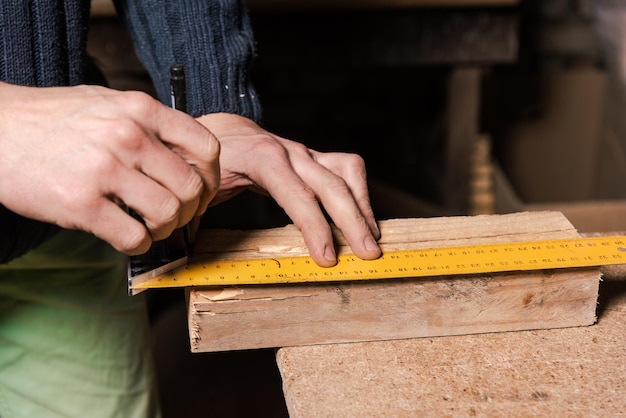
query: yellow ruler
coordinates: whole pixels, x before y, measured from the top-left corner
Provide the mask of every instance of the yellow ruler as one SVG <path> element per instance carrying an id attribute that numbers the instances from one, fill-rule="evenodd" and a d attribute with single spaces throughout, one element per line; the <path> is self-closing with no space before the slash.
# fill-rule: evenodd
<path id="1" fill-rule="evenodd" d="M 284 257 L 238 260 L 219 260 L 207 262 L 196 262 L 192 260 L 186 265 L 139 283 L 131 283 L 132 294 L 152 288 L 228 285 L 242 285 L 363 280 L 474 274 L 501 272 L 601 266 L 616 264 L 626 264 L 626 236 L 597 237 L 448 247 L 387 251 L 377 260 L 363 260 L 353 255 L 339 255 L 337 265 L 329 268 L 320 267 L 308 256 Z"/>

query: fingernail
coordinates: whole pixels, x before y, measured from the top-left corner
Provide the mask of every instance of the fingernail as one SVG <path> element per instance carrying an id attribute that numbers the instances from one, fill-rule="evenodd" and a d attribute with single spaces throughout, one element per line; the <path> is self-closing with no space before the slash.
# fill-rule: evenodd
<path id="1" fill-rule="evenodd" d="M 377 251 L 380 249 L 378 245 L 374 239 L 371 237 L 369 236 L 365 238 L 364 242 L 365 248 L 369 251 Z"/>
<path id="2" fill-rule="evenodd" d="M 336 255 L 333 247 L 328 245 L 326 245 L 324 249 L 324 258 L 330 261 L 335 262 L 336 262 Z"/>

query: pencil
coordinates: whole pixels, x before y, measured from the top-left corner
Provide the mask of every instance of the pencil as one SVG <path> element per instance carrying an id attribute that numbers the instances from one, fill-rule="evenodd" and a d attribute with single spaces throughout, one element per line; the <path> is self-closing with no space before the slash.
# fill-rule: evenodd
<path id="1" fill-rule="evenodd" d="M 177 110 L 187 113 L 186 84 L 184 68 L 183 64 L 174 64 L 170 69 L 170 83 L 171 103 L 171 107 Z M 191 231 L 190 224 L 188 224 L 183 227 L 183 234 L 187 255 L 191 256 L 192 251 L 191 236 Z"/>

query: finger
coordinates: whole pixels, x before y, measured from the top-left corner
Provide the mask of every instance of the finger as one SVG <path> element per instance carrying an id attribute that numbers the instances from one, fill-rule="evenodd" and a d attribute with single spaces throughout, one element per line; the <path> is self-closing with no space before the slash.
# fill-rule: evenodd
<path id="1" fill-rule="evenodd" d="M 190 116 L 182 112 L 166 107 L 146 94 L 135 92 L 127 92 L 122 96 L 124 99 L 123 108 L 132 115 L 132 119 L 139 122 L 146 132 L 153 133 L 155 137 L 164 143 L 187 163 L 193 167 L 200 176 L 204 184 L 204 188 L 196 214 L 204 212 L 209 202 L 215 194 L 219 185 L 219 157 L 220 145 L 214 135 L 202 125 Z"/>
<path id="2" fill-rule="evenodd" d="M 51 193 L 60 201 L 64 202 L 68 212 L 74 214 L 70 222 L 63 222 L 63 216 L 57 214 L 58 224 L 64 227 L 77 228 L 89 231 L 106 240 L 122 251 L 127 252 L 145 248 L 151 241 L 165 238 L 182 222 L 187 222 L 192 216 L 179 222 L 180 202 L 176 196 L 156 181 L 134 167 L 128 167 L 127 162 L 103 146 L 85 146 L 77 150 L 80 158 L 73 157 L 74 164 L 69 168 L 72 175 L 66 175 L 65 180 L 54 187 L 50 188 Z M 128 214 L 114 202 L 119 202 L 137 212 L 143 219 L 145 225 Z"/>
<path id="3" fill-rule="evenodd" d="M 91 154 L 89 170 L 84 171 L 86 176 L 94 180 L 90 193 L 78 193 L 72 204 L 77 214 L 85 214 L 82 221 L 77 219 L 77 227 L 91 232 L 110 243 L 117 249 L 128 254 L 139 254 L 145 252 L 153 241 L 162 240 L 169 236 L 173 230 L 191 220 L 194 211 L 189 212 L 186 218 L 181 218 L 181 203 L 178 197 L 154 178 L 135 168 L 129 168 L 125 163 L 111 154 L 97 152 Z M 123 209 L 120 205 L 131 209 L 141 217 L 142 223 Z M 187 165 L 167 149 L 166 154 L 172 154 L 183 166 Z M 159 153 L 149 153 L 157 161 Z M 187 166 L 191 175 L 198 176 Z"/>
<path id="4" fill-rule="evenodd" d="M 381 255 L 381 251 L 376 241 L 376 237 L 372 232 L 371 227 L 362 212 L 350 188 L 345 180 L 311 158 L 302 158 L 293 166 L 297 168 L 297 173 L 304 182 L 310 186 L 336 225 L 343 233 L 350 246 L 356 255 L 364 259 L 375 259 Z"/>
<path id="5" fill-rule="evenodd" d="M 150 141 L 150 144 L 144 147 L 142 155 L 140 155 L 139 168 L 145 175 L 152 179 L 176 197 L 179 203 L 176 228 L 186 224 L 198 211 L 205 191 L 204 181 L 196 170 L 178 155 L 159 141 Z M 148 185 L 149 190 L 138 189 L 138 193 L 148 193 L 155 185 Z M 158 202 L 160 196 L 154 195 L 152 199 Z M 156 189 L 151 191 L 156 194 Z"/>
<path id="6" fill-rule="evenodd" d="M 284 149 L 280 147 L 274 152 L 256 154 L 257 159 L 271 156 L 272 165 L 261 170 L 257 173 L 252 173 L 253 177 L 259 179 L 259 185 L 270 193 L 276 202 L 283 208 L 294 224 L 301 232 L 310 254 L 314 261 L 321 266 L 328 267 L 335 265 L 337 261 L 333 243 L 333 239 L 331 229 L 320 208 L 314 192 L 311 188 L 300 179 L 294 171 Z"/>
<path id="7" fill-rule="evenodd" d="M 188 223 L 193 218 L 193 212 L 189 213 L 187 218 L 181 218 L 180 202 L 174 194 L 152 179 L 137 171 L 130 170 L 124 176 L 124 181 L 115 183 L 110 193 L 124 202 L 126 206 L 134 210 L 143 220 L 145 225 L 154 241 L 165 239 L 177 228 Z"/>
<path id="8" fill-rule="evenodd" d="M 197 210 L 195 215 L 201 215 L 206 209 L 218 190 L 220 178 L 219 156 L 220 150 L 220 144 L 216 137 L 206 128 L 194 119 L 180 111 L 164 108 L 166 115 L 156 119 L 154 128 L 157 135 L 165 143 L 188 164 L 192 166 L 201 177 L 204 187 Z"/>
<path id="9" fill-rule="evenodd" d="M 274 186 L 271 186 L 273 190 L 280 190 L 272 193 L 273 197 L 299 229 L 308 248 L 311 256 L 318 265 L 325 267 L 334 266 L 337 262 L 332 231 L 329 224 L 320 208 L 314 193 L 307 185 L 291 177 L 290 179 Z"/>
<path id="10" fill-rule="evenodd" d="M 148 251 L 153 241 L 151 236 L 143 224 L 129 215 L 125 210 L 109 199 L 102 197 L 96 211 L 91 212 L 95 219 L 86 221 L 82 227 L 79 225 L 80 228 L 92 233 L 96 236 L 112 245 L 117 250 L 128 255 L 137 255 L 142 254 Z"/>
<path id="11" fill-rule="evenodd" d="M 359 209 L 366 221 L 374 238 L 379 239 L 380 233 L 370 201 L 365 164 L 362 158 L 355 154 L 331 153 L 322 153 L 311 150 L 311 153 L 316 161 L 343 179 L 350 190 Z"/>
<path id="12" fill-rule="evenodd" d="M 106 207 L 101 199 L 119 202 L 133 210 L 142 218 L 144 223 L 143 227 L 153 240 L 157 240 L 165 238 L 177 227 L 184 222 L 188 222 L 191 218 L 180 220 L 180 202 L 177 197 L 158 182 L 144 173 L 134 168 L 128 167 L 126 163 L 113 154 L 101 151 L 94 148 L 83 161 L 83 167 L 77 171 L 86 177 L 92 179 L 89 188 L 80 193 L 75 193 L 75 197 L 71 201 L 74 213 L 83 214 L 88 218 L 90 214 L 99 212 L 101 207 Z M 99 225 L 105 221 L 96 216 L 80 227 L 89 227 L 90 222 Z"/>

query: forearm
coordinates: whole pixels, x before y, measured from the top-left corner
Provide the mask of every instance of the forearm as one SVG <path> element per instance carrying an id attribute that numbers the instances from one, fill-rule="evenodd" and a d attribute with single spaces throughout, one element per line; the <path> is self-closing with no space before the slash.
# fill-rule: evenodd
<path id="1" fill-rule="evenodd" d="M 24 217 L 13 212 L 4 206 L 6 203 L 2 197 L 6 193 L 18 193 L 16 191 L 7 190 L 0 194 L 0 264 L 6 263 L 26 253 L 48 239 L 55 234 L 58 230 L 56 226 Z M 0 102 L 10 104 L 13 86 L 9 84 L 0 82 Z M 4 119 L 5 113 L 0 105 L 0 149 L 2 149 L 2 140 L 4 136 L 3 127 L 8 125 Z M 6 159 L 11 156 L 4 154 L 0 159 L 0 164 L 6 165 Z M 4 185 L 2 189 L 10 189 L 10 185 Z"/>
<path id="2" fill-rule="evenodd" d="M 184 64 L 187 77 L 188 112 L 193 116 L 219 112 L 234 113 L 259 121 L 261 112 L 259 103 L 249 77 L 248 68 L 254 53 L 254 39 L 243 2 L 238 0 L 193 0 L 173 2 L 168 0 L 117 0 L 118 13 L 126 24 L 134 40 L 137 54 L 150 74 L 160 99 L 165 103 L 169 104 L 169 68 L 174 63 Z"/>

